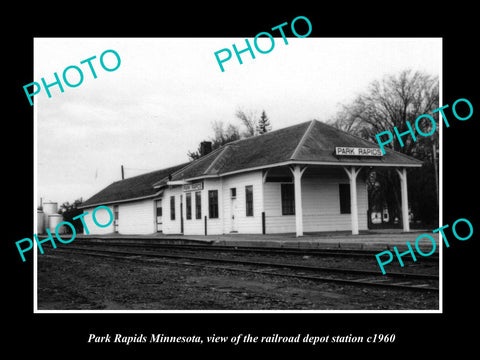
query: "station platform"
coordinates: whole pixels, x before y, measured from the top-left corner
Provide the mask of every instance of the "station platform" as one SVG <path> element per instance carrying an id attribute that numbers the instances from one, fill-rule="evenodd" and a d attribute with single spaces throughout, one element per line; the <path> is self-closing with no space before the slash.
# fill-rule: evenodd
<path id="1" fill-rule="evenodd" d="M 167 243 L 204 244 L 235 246 L 287 247 L 292 248 L 327 248 L 373 250 L 389 250 L 396 246 L 398 250 L 407 249 L 406 242 L 410 242 L 413 248 L 417 237 L 425 233 L 435 239 L 437 253 L 439 249 L 439 235 L 428 230 L 415 230 L 408 232 L 394 229 L 360 231 L 359 235 L 353 235 L 348 231 L 306 233 L 300 237 L 296 237 L 294 233 L 270 234 L 239 234 L 235 233 L 219 235 L 188 235 L 174 234 L 168 235 L 160 233 L 145 235 L 125 235 L 121 234 L 87 235 L 78 234 L 76 239 L 92 239 L 137 240 L 142 243 L 154 242 Z M 423 238 L 419 243 L 421 249 L 428 253 L 432 248 L 432 242 L 427 238 Z"/>

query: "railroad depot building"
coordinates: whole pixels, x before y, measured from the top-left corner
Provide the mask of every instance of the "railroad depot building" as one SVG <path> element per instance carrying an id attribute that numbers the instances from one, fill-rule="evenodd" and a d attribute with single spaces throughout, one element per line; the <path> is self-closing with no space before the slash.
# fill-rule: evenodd
<path id="1" fill-rule="evenodd" d="M 368 228 L 367 215 L 368 203 L 365 167 L 395 167 L 401 180 L 403 229 L 409 231 L 408 215 L 407 168 L 423 166 L 421 161 L 389 149 L 382 155 L 378 145 L 349 134 L 316 120 L 312 120 L 257 136 L 231 142 L 191 162 L 114 182 L 82 204 L 83 211 L 91 213 L 99 205 L 108 206 L 114 215 L 114 221 L 108 227 L 102 228 L 94 224 L 91 217 L 84 217 L 90 234 L 118 233 L 123 234 L 149 234 L 160 232 L 167 234 L 206 235 L 237 233 L 253 234 L 294 233 L 299 237 L 305 232 L 338 231 L 352 231 L 352 235 Z M 109 214 L 105 209 L 99 209 L 95 215 L 100 223 L 108 224 Z"/>

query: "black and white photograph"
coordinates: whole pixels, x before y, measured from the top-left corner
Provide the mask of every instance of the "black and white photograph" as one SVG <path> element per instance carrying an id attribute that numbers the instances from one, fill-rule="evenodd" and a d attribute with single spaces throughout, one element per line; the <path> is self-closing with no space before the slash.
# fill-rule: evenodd
<path id="1" fill-rule="evenodd" d="M 464 327 L 474 308 L 475 253 L 477 233 L 475 147 L 477 104 L 472 70 L 471 24 L 462 20 L 456 29 L 427 27 L 427 18 L 411 10 L 349 17 L 314 11 L 281 11 L 228 15 L 164 14 L 155 21 L 132 14 L 129 20 L 92 18 L 88 29 L 66 26 L 62 31 L 48 22 L 18 38 L 18 61 L 11 71 L 15 100 L 7 103 L 19 111 L 5 135 L 15 141 L 5 156 L 9 176 L 5 204 L 13 222 L 7 222 L 6 252 L 11 268 L 10 309 L 19 321 L 8 323 L 13 344 L 19 341 L 14 333 L 35 332 L 35 344 L 57 343 L 90 354 L 131 352 L 140 358 L 169 351 L 230 352 L 263 348 L 274 351 L 290 347 L 317 355 L 361 349 L 365 354 L 397 352 L 471 343 L 474 334 Z"/>
<path id="2" fill-rule="evenodd" d="M 45 254 L 37 252 L 37 310 L 310 310 L 440 310 L 438 233 L 431 232 L 439 227 L 439 130 L 427 120 L 414 122 L 421 114 L 432 114 L 439 106 L 442 44 L 439 38 L 285 38 L 264 38 L 256 42 L 258 49 L 275 48 L 264 55 L 243 38 L 163 39 L 159 38 L 35 39 L 35 79 L 44 75 L 50 92 L 36 95 L 37 153 L 37 231 Z M 213 52 L 231 44 L 248 49 L 242 53 L 219 68 Z M 80 86 L 72 88 L 47 83 L 61 64 L 75 66 L 62 72 L 63 80 Z M 380 133 L 394 134 L 394 127 L 404 135 L 398 139 L 382 139 L 382 151 L 375 136 Z M 53 249 L 47 231 L 61 238 L 70 242 Z M 407 134 L 407 121 L 429 136 Z M 408 253 L 407 241 L 420 249 Z M 67 277 L 58 270 L 72 267 Z M 418 235 L 431 233 L 416 243 Z"/>

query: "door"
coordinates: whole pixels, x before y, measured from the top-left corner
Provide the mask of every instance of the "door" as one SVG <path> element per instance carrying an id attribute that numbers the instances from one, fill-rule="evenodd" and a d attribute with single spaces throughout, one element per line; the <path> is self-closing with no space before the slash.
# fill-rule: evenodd
<path id="1" fill-rule="evenodd" d="M 156 228 L 157 232 L 162 232 L 162 200 L 160 199 L 161 200 L 156 200 Z"/>

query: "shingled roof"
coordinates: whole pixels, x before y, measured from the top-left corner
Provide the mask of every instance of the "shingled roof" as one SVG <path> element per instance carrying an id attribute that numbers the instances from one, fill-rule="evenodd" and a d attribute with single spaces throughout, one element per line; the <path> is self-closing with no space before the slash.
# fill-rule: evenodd
<path id="1" fill-rule="evenodd" d="M 299 163 L 307 163 L 329 165 L 356 165 L 383 166 L 421 166 L 422 162 L 414 158 L 387 148 L 386 153 L 383 157 L 344 157 L 335 155 L 335 147 L 352 147 L 379 148 L 378 144 L 366 140 L 342 131 L 329 125 L 316 120 L 306 122 L 270 132 L 265 134 L 231 142 L 211 153 L 191 163 L 179 171 L 173 176 L 173 180 L 190 179 L 213 176 L 220 176 L 226 174 L 272 166 Z"/>
<path id="2" fill-rule="evenodd" d="M 155 189 L 153 185 L 162 180 L 167 181 L 169 176 L 186 165 L 186 163 L 183 164 L 155 171 L 114 182 L 84 202 L 82 204 L 79 208 L 82 208 L 105 204 L 152 197 L 159 193 L 159 189 Z"/>
<path id="3" fill-rule="evenodd" d="M 256 136 L 231 142 L 194 161 L 115 182 L 92 197 L 82 204 L 82 208 L 90 206 L 152 197 L 158 195 L 162 187 L 166 186 L 171 174 L 171 181 L 177 181 L 199 179 L 209 177 L 216 177 L 249 170 L 292 164 L 340 165 L 413 167 L 422 166 L 422 161 L 390 149 L 386 149 L 386 155 L 379 157 L 363 157 L 335 156 L 335 147 L 352 147 L 379 148 L 377 144 L 347 133 L 316 120 L 306 122 Z"/>

